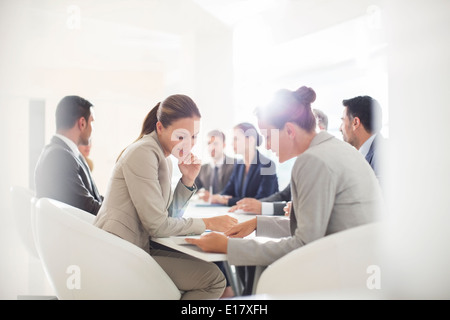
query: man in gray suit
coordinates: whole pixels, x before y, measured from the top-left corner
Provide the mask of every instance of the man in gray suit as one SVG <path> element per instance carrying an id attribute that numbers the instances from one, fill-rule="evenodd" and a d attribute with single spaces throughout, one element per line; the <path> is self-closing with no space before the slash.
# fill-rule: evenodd
<path id="1" fill-rule="evenodd" d="M 208 150 L 213 162 L 202 165 L 200 172 L 195 181 L 198 189 L 204 189 L 199 193 L 201 199 L 207 202 L 212 194 L 219 194 L 223 190 L 230 178 L 236 159 L 228 156 L 223 152 L 226 145 L 226 138 L 224 133 L 218 130 L 213 130 L 208 133 Z"/>
<path id="2" fill-rule="evenodd" d="M 66 96 L 59 103 L 56 110 L 56 133 L 52 138 L 50 143 L 44 147 L 36 166 L 35 171 L 35 180 L 36 196 L 39 198 L 45 197 L 55 199 L 96 215 L 100 208 L 103 198 L 99 193 L 91 174 L 90 170 L 82 155 L 78 149 L 78 145 L 89 145 L 92 129 L 92 122 L 94 121 L 93 106 L 90 102 L 78 96 Z"/>
<path id="3" fill-rule="evenodd" d="M 343 100 L 344 109 L 340 130 L 343 136 L 343 140 L 349 143 L 357 149 L 366 158 L 373 170 L 381 185 L 382 175 L 382 170 L 381 166 L 382 156 L 382 150 L 385 141 L 380 132 L 382 124 L 382 112 L 378 101 L 369 96 L 358 96 L 350 99 Z"/>

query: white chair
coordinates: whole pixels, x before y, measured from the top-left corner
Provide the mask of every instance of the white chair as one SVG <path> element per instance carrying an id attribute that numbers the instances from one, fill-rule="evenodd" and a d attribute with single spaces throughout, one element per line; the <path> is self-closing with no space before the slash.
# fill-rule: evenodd
<path id="1" fill-rule="evenodd" d="M 37 201 L 33 222 L 37 243 L 37 248 L 50 282 L 54 288 L 58 299 L 66 300 L 79 299 L 113 300 L 138 299 L 179 299 L 181 295 L 179 291 L 172 281 L 164 271 L 148 253 L 131 243 L 101 229 L 92 224 L 94 217 L 88 213 L 55 200 L 42 198 Z"/>
<path id="2" fill-rule="evenodd" d="M 15 223 L 17 231 L 22 242 L 28 253 L 34 258 L 39 259 L 34 240 L 32 232 L 31 223 L 31 212 L 34 207 L 32 203 L 34 196 L 34 192 L 26 187 L 18 186 L 12 186 L 10 189 L 12 201 L 12 206 L 14 218 Z"/>
<path id="3" fill-rule="evenodd" d="M 15 258 L 20 259 L 20 265 L 23 266 L 25 273 L 20 276 L 26 286 L 19 289 L 21 292 L 17 299 L 55 299 L 54 292 L 48 281 L 43 269 L 36 247 L 33 232 L 31 219 L 34 206 L 36 200 L 34 192 L 32 190 L 22 186 L 15 185 L 10 188 L 12 211 L 16 231 L 23 246 L 25 255 L 16 254 Z M 21 270 L 15 270 L 17 273 Z"/>
<path id="4" fill-rule="evenodd" d="M 256 295 L 289 298 L 338 298 L 357 298 L 378 299 L 381 295 L 377 287 L 380 276 L 379 237 L 382 227 L 381 223 L 377 222 L 353 228 L 324 237 L 295 250 L 273 263 L 262 273 L 257 286 Z"/>

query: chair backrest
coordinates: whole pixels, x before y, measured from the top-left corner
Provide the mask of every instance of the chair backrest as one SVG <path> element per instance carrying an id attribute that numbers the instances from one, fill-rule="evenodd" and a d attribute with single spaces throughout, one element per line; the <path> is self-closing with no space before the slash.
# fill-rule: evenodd
<path id="1" fill-rule="evenodd" d="M 133 299 L 180 299 L 180 292 L 169 277 L 150 255 L 135 245 L 97 227 L 92 224 L 93 219 L 90 214 L 52 199 L 42 198 L 37 201 L 34 213 L 33 226 L 35 230 L 37 248 L 46 273 L 59 299 L 94 299 L 98 300 Z"/>
<path id="2" fill-rule="evenodd" d="M 35 258 L 39 258 L 36 248 L 31 226 L 31 213 L 34 208 L 33 203 L 34 196 L 34 192 L 26 187 L 18 186 L 12 186 L 10 189 L 12 202 L 12 206 L 14 218 L 15 223 L 17 231 L 22 242 L 29 254 Z"/>
<path id="3" fill-rule="evenodd" d="M 262 273 L 257 286 L 256 294 L 261 294 L 291 296 L 314 293 L 331 293 L 339 295 L 341 293 L 348 294 L 352 292 L 365 292 L 367 297 L 380 295 L 379 291 L 371 289 L 377 285 L 375 277 L 381 275 L 376 273 L 380 271 L 379 237 L 381 230 L 381 223 L 377 222 L 356 227 L 324 237 L 295 250 L 273 263 Z"/>

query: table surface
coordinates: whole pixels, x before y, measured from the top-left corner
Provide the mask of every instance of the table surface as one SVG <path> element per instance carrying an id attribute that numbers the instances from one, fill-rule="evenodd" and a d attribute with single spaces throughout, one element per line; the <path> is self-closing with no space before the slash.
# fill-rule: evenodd
<path id="1" fill-rule="evenodd" d="M 188 218 L 205 218 L 228 214 L 229 215 L 237 219 L 239 223 L 246 221 L 255 217 L 255 215 L 241 212 L 228 213 L 230 207 L 224 206 L 209 205 L 198 201 L 191 201 L 186 209 L 183 217 Z M 152 238 L 152 241 L 173 249 L 206 261 L 227 261 L 227 255 L 219 253 L 208 253 L 203 251 L 195 245 L 186 243 L 183 239 L 187 236 L 172 236 L 174 237 L 156 238 Z"/>

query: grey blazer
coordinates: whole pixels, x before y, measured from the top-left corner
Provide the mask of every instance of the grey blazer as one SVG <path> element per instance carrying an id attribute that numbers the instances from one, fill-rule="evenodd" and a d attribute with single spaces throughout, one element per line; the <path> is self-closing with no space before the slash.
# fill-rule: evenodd
<path id="1" fill-rule="evenodd" d="M 293 167 L 291 179 L 291 188 L 293 205 L 290 218 L 257 216 L 257 236 L 264 236 L 282 238 L 277 241 L 271 241 L 261 244 L 252 239 L 238 239 L 230 238 L 228 242 L 228 260 L 231 265 L 258 265 L 267 266 L 288 253 L 306 244 L 330 234 L 379 220 L 382 198 L 380 187 L 372 169 L 361 153 L 347 143 L 339 140 L 326 132 L 320 132 L 312 141 L 310 146 L 303 154 L 299 155 Z"/>
<path id="2" fill-rule="evenodd" d="M 165 237 L 174 235 L 199 234 L 205 231 L 205 225 L 202 219 L 182 218 L 183 212 L 189 200 L 196 191 L 196 187 L 191 191 L 179 181 L 173 193 L 171 186 L 172 167 L 171 161 L 165 157 L 155 131 L 127 147 L 125 151 L 115 165 L 107 190 L 103 204 L 95 220 L 95 225 L 132 243 L 149 252 L 149 241 L 151 237 Z"/>
<path id="3" fill-rule="evenodd" d="M 231 176 L 236 159 L 226 156 L 225 155 L 224 162 L 218 171 L 219 177 L 219 189 L 221 190 L 216 193 L 220 193 L 224 189 L 228 182 Z M 212 183 L 212 179 L 213 169 L 209 163 L 202 166 L 198 176 L 197 177 L 195 183 L 199 189 L 203 188 L 209 190 Z"/>

